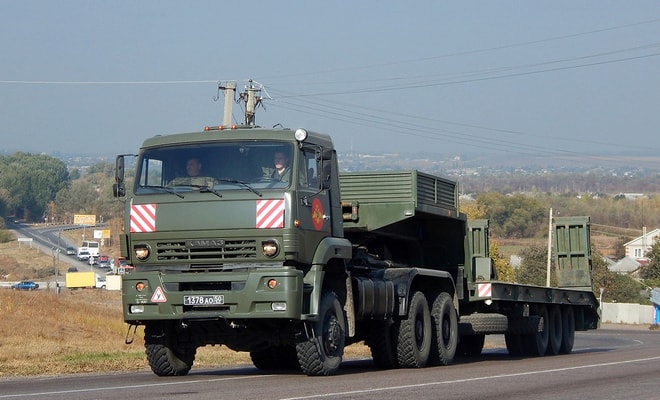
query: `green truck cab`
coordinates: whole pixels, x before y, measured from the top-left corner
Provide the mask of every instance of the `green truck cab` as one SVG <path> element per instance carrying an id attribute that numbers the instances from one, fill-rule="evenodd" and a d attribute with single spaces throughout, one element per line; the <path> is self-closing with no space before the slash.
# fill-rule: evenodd
<path id="1" fill-rule="evenodd" d="M 234 350 L 249 352 L 255 366 L 262 369 L 300 369 L 308 375 L 331 375 L 337 373 L 346 345 L 363 341 L 369 346 L 375 364 L 382 368 L 414 368 L 451 363 L 456 355 L 480 354 L 486 334 L 504 334 L 511 354 L 539 355 L 571 352 L 575 331 L 597 328 L 599 305 L 592 292 L 588 218 L 555 221 L 559 241 L 554 253 L 567 288 L 550 288 L 499 282 L 488 254 L 488 221 L 470 221 L 459 211 L 457 182 L 417 171 L 339 173 L 336 153 L 330 136 L 302 129 L 263 129 L 255 126 L 219 127 L 197 132 L 157 136 L 145 140 L 140 150 L 134 176 L 125 172 L 125 155 L 117 156 L 114 194 L 125 203 L 124 233 L 120 237 L 121 253 L 135 269 L 122 280 L 123 317 L 130 327 L 144 326 L 147 358 L 154 373 L 160 376 L 186 375 L 193 366 L 197 347 L 222 344 Z"/>

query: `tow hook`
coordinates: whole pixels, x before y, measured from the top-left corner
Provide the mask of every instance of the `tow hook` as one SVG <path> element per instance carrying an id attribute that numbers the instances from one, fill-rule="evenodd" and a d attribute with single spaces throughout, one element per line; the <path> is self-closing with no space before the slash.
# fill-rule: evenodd
<path id="1" fill-rule="evenodd" d="M 132 344 L 135 338 L 138 325 L 136 324 L 129 324 L 125 339 L 125 344 L 130 345 L 128 344 Z M 131 331 L 131 327 L 132 329 L 132 334 Z"/>

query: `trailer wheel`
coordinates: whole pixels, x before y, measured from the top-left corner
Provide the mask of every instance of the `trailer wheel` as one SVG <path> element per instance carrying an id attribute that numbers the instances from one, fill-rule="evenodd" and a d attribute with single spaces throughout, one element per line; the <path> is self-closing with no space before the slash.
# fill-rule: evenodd
<path id="1" fill-rule="evenodd" d="M 562 336 L 563 332 L 562 323 L 562 315 L 561 310 L 559 306 L 555 305 L 550 307 L 549 311 L 548 320 L 547 319 L 548 324 L 545 328 L 548 330 L 549 342 L 547 349 L 546 354 L 551 355 L 555 355 L 559 354 L 562 343 Z"/>
<path id="2" fill-rule="evenodd" d="M 540 332 L 524 335 L 524 346 L 525 354 L 532 356 L 540 356 L 545 354 L 547 350 L 549 341 L 549 315 L 547 307 L 544 305 L 539 305 L 537 311 L 537 315 L 543 320 L 543 328 Z"/>
<path id="3" fill-rule="evenodd" d="M 280 346 L 274 346 L 262 350 L 250 352 L 250 356 L 254 366 L 259 369 L 268 370 L 296 370 L 300 369 L 295 346 L 290 345 L 284 345 Z"/>
<path id="4" fill-rule="evenodd" d="M 342 359 L 345 343 L 346 323 L 339 300 L 334 292 L 325 292 L 322 296 L 319 308 L 319 320 L 308 326 L 312 331 L 313 337 L 297 344 L 296 348 L 298 360 L 302 371 L 309 376 L 326 376 L 336 374 Z"/>
<path id="5" fill-rule="evenodd" d="M 429 361 L 431 365 L 447 365 L 452 362 L 456 353 L 458 342 L 458 320 L 451 296 L 447 293 L 443 292 L 438 295 L 434 301 L 431 313 L 432 325 L 432 340 Z"/>
<path id="6" fill-rule="evenodd" d="M 398 365 L 396 351 L 396 345 L 393 336 L 391 323 L 386 321 L 374 321 L 371 324 L 367 343 L 370 349 L 373 361 L 378 368 L 387 369 L 391 369 L 398 368 Z"/>
<path id="7" fill-rule="evenodd" d="M 410 301 L 407 319 L 398 320 L 394 325 L 397 339 L 397 360 L 400 367 L 405 368 L 421 368 L 426 366 L 428 362 L 430 353 L 432 338 L 431 318 L 427 300 L 422 292 L 415 292 Z"/>
<path id="8" fill-rule="evenodd" d="M 562 338 L 560 350 L 560 354 L 567 354 L 571 353 L 573 348 L 575 336 L 575 321 L 574 310 L 572 306 L 568 306 L 563 309 L 562 314 Z"/>
<path id="9" fill-rule="evenodd" d="M 154 373 L 159 376 L 182 376 L 187 374 L 192 367 L 196 353 L 196 348 L 176 345 L 177 341 L 175 329 L 171 326 L 158 324 L 147 324 L 145 327 L 145 349 L 148 361 L 151 368 Z"/>

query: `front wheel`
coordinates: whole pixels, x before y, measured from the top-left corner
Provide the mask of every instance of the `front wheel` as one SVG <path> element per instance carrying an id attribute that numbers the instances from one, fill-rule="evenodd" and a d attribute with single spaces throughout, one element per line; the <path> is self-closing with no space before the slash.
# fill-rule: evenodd
<path id="1" fill-rule="evenodd" d="M 334 292 L 328 291 L 323 294 L 319 307 L 319 320 L 310 325 L 313 337 L 297 344 L 296 348 L 298 360 L 302 371 L 309 376 L 325 376 L 337 374 L 343 356 L 345 341 L 346 323 L 340 302 Z"/>
<path id="2" fill-rule="evenodd" d="M 183 346 L 179 347 L 175 328 L 165 325 L 155 324 L 155 325 L 145 325 L 145 349 L 148 361 L 151 368 L 154 373 L 159 376 L 182 376 L 187 374 L 192 367 L 196 354 L 196 348 Z"/>

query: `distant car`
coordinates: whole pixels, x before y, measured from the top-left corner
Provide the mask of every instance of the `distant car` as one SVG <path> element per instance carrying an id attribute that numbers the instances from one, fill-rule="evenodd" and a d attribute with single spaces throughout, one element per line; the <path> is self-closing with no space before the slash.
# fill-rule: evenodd
<path id="1" fill-rule="evenodd" d="M 69 267 L 67 272 L 78 272 L 78 271 L 77 267 Z"/>
<path id="2" fill-rule="evenodd" d="M 76 255 L 76 249 L 73 247 L 67 247 L 65 251 L 66 253 L 66 255 Z"/>
<path id="3" fill-rule="evenodd" d="M 82 251 L 78 253 L 77 257 L 79 261 L 89 261 L 91 254 L 87 251 Z"/>
<path id="4" fill-rule="evenodd" d="M 11 289 L 16 290 L 29 290 L 27 291 L 35 290 L 39 288 L 39 286 L 36 282 L 30 281 L 21 281 L 11 286 Z"/>
<path id="5" fill-rule="evenodd" d="M 99 256 L 97 261 L 98 263 L 98 268 L 105 269 L 109 269 L 111 268 L 111 264 L 110 259 L 109 257 L 105 255 L 100 255 L 102 256 Z"/>

